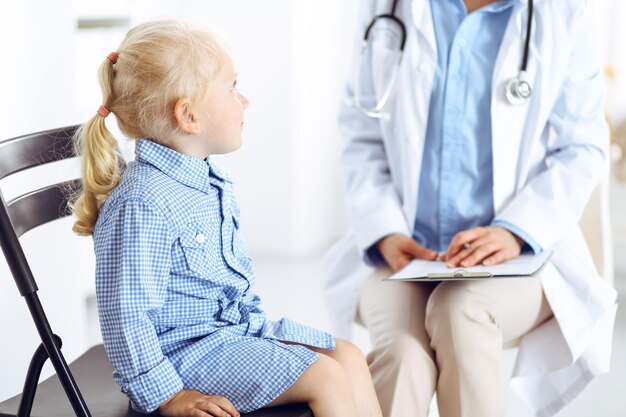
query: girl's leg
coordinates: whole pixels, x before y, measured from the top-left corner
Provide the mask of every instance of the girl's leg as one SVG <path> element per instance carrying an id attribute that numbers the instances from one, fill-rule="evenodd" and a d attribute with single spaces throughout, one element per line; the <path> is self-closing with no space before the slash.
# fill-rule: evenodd
<path id="1" fill-rule="evenodd" d="M 362 291 L 357 319 L 368 328 L 373 347 L 367 358 L 374 385 L 383 413 L 384 417 L 426 417 L 436 385 L 437 371 L 429 339 L 425 329 L 425 313 L 428 298 L 436 284 L 407 282 L 390 282 L 382 280 L 393 274 L 389 268 L 379 268 L 366 282 Z"/>
<path id="2" fill-rule="evenodd" d="M 442 283 L 433 292 L 428 302 L 426 325 L 436 357 L 439 370 L 437 397 L 441 417 L 479 416 L 484 417 L 500 417 L 504 415 L 504 403 L 506 396 L 505 378 L 502 371 L 502 344 L 520 337 L 553 315 L 542 291 L 540 280 L 531 278 L 514 279 L 463 281 Z"/>
<path id="3" fill-rule="evenodd" d="M 272 406 L 292 403 L 307 402 L 315 417 L 361 417 L 358 413 L 354 399 L 351 384 L 345 371 L 337 361 L 325 355 L 320 355 L 320 358 L 305 370 L 295 383 L 267 406 Z"/>
<path id="4" fill-rule="evenodd" d="M 352 391 L 359 417 L 382 417 L 380 406 L 374 388 L 369 370 L 364 357 L 360 349 L 350 342 L 340 339 L 336 339 L 336 350 L 328 350 L 308 347 L 319 353 L 327 356 L 339 363 L 347 375 L 352 387 Z"/>

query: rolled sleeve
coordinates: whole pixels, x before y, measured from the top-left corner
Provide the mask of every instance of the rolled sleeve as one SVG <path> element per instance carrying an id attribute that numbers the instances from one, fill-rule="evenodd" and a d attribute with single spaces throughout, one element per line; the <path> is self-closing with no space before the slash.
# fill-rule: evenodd
<path id="1" fill-rule="evenodd" d="M 122 392 L 129 397 L 134 409 L 144 413 L 149 413 L 157 409 L 163 402 L 171 397 L 176 393 L 182 390 L 184 386 L 180 377 L 169 360 L 163 359 L 161 362 L 145 374 L 140 375 L 122 387 Z"/>
<path id="2" fill-rule="evenodd" d="M 377 267 L 380 266 L 385 265 L 386 262 L 376 244 L 372 244 L 366 251 L 364 256 L 366 264 Z"/>

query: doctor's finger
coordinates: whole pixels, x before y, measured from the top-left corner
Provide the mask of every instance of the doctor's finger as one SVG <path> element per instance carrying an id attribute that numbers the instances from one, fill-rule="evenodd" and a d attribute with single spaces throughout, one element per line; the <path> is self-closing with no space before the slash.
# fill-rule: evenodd
<path id="1" fill-rule="evenodd" d="M 471 251 L 472 252 L 459 262 L 462 267 L 469 267 L 474 266 L 480 263 L 488 257 L 501 250 L 502 246 L 497 243 L 494 242 L 478 246 Z"/>
<path id="2" fill-rule="evenodd" d="M 470 242 L 465 242 L 459 247 L 449 247 L 447 252 L 441 256 L 441 260 L 445 262 L 449 261 L 450 262 L 454 261 L 458 263 L 459 259 L 466 257 L 470 253 L 472 253 L 472 248 L 477 248 L 483 245 L 490 243 L 492 240 L 487 233 L 485 233 L 476 239 Z M 465 249 L 465 253 L 461 252 Z"/>
<path id="3" fill-rule="evenodd" d="M 447 263 L 448 267 L 452 267 L 463 266 L 465 267 L 474 265 L 472 260 L 467 259 L 473 256 L 476 256 L 476 252 L 480 250 L 485 251 L 485 246 L 492 245 L 497 245 L 496 243 L 483 238 L 464 246 L 464 248 L 455 255 L 451 257 Z M 462 262 L 466 262 L 465 266 Z M 496 250 L 494 249 L 492 252 Z"/>
<path id="4" fill-rule="evenodd" d="M 411 259 L 409 256 L 405 255 L 401 255 L 397 257 L 393 260 L 393 261 L 389 263 L 389 265 L 394 272 L 397 272 L 409 263 Z"/>
<path id="5" fill-rule="evenodd" d="M 442 261 L 446 262 L 448 267 L 453 268 L 459 266 L 460 262 L 467 258 L 473 250 L 470 245 L 455 254 L 454 256 L 451 256 L 450 253 L 447 253 L 447 258 Z"/>
<path id="6" fill-rule="evenodd" d="M 459 246 L 457 245 L 449 246 L 448 251 L 441 257 L 442 261 L 447 262 L 457 262 L 461 259 L 466 257 L 470 253 L 472 252 L 472 248 L 476 247 L 475 241 L 470 242 L 465 242 Z"/>
<path id="7" fill-rule="evenodd" d="M 483 264 L 486 265 L 493 265 L 501 263 L 511 258 L 507 255 L 505 250 L 500 250 L 483 260 Z"/>
<path id="8" fill-rule="evenodd" d="M 416 242 L 415 240 L 411 239 L 406 244 L 403 248 L 404 252 L 414 258 L 422 259 L 427 260 L 435 260 L 438 256 L 438 252 L 425 247 Z"/>
<path id="9" fill-rule="evenodd" d="M 513 246 L 514 247 L 509 247 L 505 246 L 503 248 L 484 260 L 483 263 L 485 265 L 492 265 L 504 262 L 515 258 L 520 255 L 520 251 L 517 247 Z"/>
<path id="10" fill-rule="evenodd" d="M 466 244 L 470 244 L 474 241 L 478 239 L 486 233 L 485 228 L 481 227 L 476 227 L 455 234 L 449 245 L 448 250 L 446 255 L 449 258 L 454 256 L 462 250 L 463 250 Z"/>

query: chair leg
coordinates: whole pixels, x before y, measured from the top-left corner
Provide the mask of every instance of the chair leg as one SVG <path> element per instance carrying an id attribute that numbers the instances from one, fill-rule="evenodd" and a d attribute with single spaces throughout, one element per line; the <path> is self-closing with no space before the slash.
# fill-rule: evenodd
<path id="1" fill-rule="evenodd" d="M 17 417 L 29 417 L 31 412 L 37 387 L 39 380 L 42 368 L 49 356 L 42 342 L 36 350 L 31 360 L 26 377 L 22 394 L 17 414 Z M 54 334 L 54 340 L 59 349 L 62 347 L 62 341 L 60 337 Z"/>

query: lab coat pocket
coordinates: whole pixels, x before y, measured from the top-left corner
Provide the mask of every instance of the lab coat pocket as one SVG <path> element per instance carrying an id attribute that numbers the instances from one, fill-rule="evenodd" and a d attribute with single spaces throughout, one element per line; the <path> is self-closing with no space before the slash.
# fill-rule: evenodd
<path id="1" fill-rule="evenodd" d="M 182 233 L 180 237 L 180 243 L 188 269 L 195 274 L 202 277 L 209 277 L 211 269 L 211 263 L 216 261 L 213 258 L 211 249 L 212 245 L 210 233 L 206 229 L 199 227 L 190 227 Z"/>

